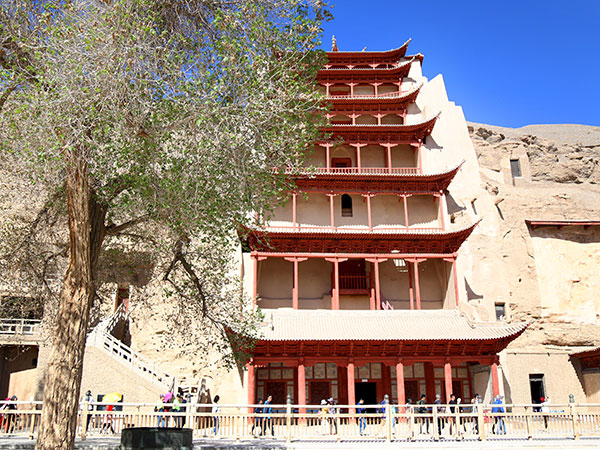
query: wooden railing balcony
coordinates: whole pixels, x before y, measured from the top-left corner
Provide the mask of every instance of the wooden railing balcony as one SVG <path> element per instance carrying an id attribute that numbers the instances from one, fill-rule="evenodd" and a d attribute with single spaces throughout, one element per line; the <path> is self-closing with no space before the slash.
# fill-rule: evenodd
<path id="1" fill-rule="evenodd" d="M 294 226 L 290 224 L 289 226 L 280 225 L 274 226 L 265 225 L 264 230 L 270 232 L 294 232 L 305 233 L 309 232 L 336 233 L 380 233 L 391 234 L 402 233 L 429 234 L 443 231 L 443 227 L 407 227 L 403 226 L 391 227 L 385 227 L 375 226 L 370 229 L 366 226 L 337 226 L 333 227 L 329 226 L 298 225 Z"/>
<path id="2" fill-rule="evenodd" d="M 340 294 L 363 293 L 368 293 L 368 276 L 364 274 L 340 274 L 339 277 Z"/>
<path id="3" fill-rule="evenodd" d="M 313 168 L 286 169 L 286 173 L 292 175 L 414 175 L 421 174 L 419 167 L 338 167 L 332 167 L 328 168 L 324 167 L 316 167 Z"/>

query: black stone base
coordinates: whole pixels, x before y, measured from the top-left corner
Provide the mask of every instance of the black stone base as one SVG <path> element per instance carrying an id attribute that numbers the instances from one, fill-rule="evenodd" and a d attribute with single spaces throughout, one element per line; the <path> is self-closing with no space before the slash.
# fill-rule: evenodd
<path id="1" fill-rule="evenodd" d="M 168 428 L 146 427 L 124 428 L 121 434 L 121 450 L 136 450 L 140 449 L 157 450 L 191 450 L 193 447 L 192 429 L 186 428 Z"/>

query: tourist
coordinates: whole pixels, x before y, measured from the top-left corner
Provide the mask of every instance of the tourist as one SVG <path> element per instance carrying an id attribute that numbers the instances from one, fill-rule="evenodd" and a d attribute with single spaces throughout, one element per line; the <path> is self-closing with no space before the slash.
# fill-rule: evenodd
<path id="1" fill-rule="evenodd" d="M 266 430 L 270 427 L 271 435 L 274 436 L 274 430 L 273 426 L 272 417 L 269 415 L 272 414 L 272 409 L 271 405 L 272 401 L 272 396 L 268 395 L 266 400 L 263 405 L 263 412 L 266 416 L 264 417 L 263 422 L 262 435 L 266 435 Z"/>
<path id="2" fill-rule="evenodd" d="M 220 395 L 216 395 L 213 400 L 213 404 L 212 409 L 211 411 L 213 415 L 214 434 L 216 437 L 219 427 L 219 419 L 217 415 L 219 412 L 219 408 L 218 403 L 220 399 Z"/>
<path id="3" fill-rule="evenodd" d="M 416 409 L 416 413 L 420 415 L 428 414 L 427 407 L 425 406 L 426 402 L 426 395 L 422 394 L 420 398 L 417 402 L 418 407 Z M 429 417 L 425 416 L 426 417 L 420 416 L 417 420 L 419 424 L 419 433 L 422 434 L 423 424 L 426 428 L 426 433 L 429 433 Z"/>
<path id="4" fill-rule="evenodd" d="M 455 414 L 456 410 L 456 406 L 458 403 L 455 395 L 451 393 L 450 400 L 448 403 L 450 405 L 449 408 L 449 413 L 451 414 Z M 455 427 L 455 417 L 451 416 L 447 416 L 448 429 L 449 435 L 452 435 Z"/>
<path id="5" fill-rule="evenodd" d="M 91 390 L 88 390 L 85 395 L 83 400 L 84 404 L 83 407 L 85 407 L 85 403 L 87 403 L 87 407 L 88 415 L 87 415 L 85 431 L 87 434 L 89 427 L 89 425 L 93 416 L 93 413 L 90 413 L 94 410 L 93 401 L 94 401 Z"/>
<path id="6" fill-rule="evenodd" d="M 182 398 L 181 394 L 176 394 L 178 395 L 174 398 L 173 402 L 172 411 L 177 414 L 176 415 L 174 419 L 175 421 L 175 425 L 177 428 L 181 428 L 183 423 L 183 417 L 179 414 L 181 414 L 181 410 Z"/>
<path id="7" fill-rule="evenodd" d="M 254 436 L 255 429 L 257 429 L 260 437 L 261 434 L 262 436 L 262 428 L 263 428 L 262 424 L 263 418 L 257 415 L 264 413 L 263 412 L 263 408 L 260 406 L 256 407 L 255 407 L 253 411 L 255 415 L 251 432 Z M 258 404 L 258 405 L 262 405 L 263 403 L 263 399 L 259 397 Z"/>
<path id="8" fill-rule="evenodd" d="M 328 411 L 327 411 L 329 415 L 328 419 L 329 421 L 329 430 L 330 434 L 337 434 L 338 427 L 337 422 L 337 409 L 335 406 L 335 402 L 333 398 L 329 398 L 328 401 Z"/>
<path id="9" fill-rule="evenodd" d="M 327 401 L 324 399 L 322 399 L 321 402 L 320 416 L 321 432 L 323 435 L 327 434 L 327 410 L 328 412 Z"/>
<path id="10" fill-rule="evenodd" d="M 160 394 L 159 397 L 159 402 L 155 405 L 154 410 L 156 412 L 165 412 L 164 394 Z M 163 415 L 159 415 L 158 418 L 158 427 L 163 427 L 166 425 L 165 418 Z"/>
<path id="11" fill-rule="evenodd" d="M 446 412 L 445 411 L 445 407 L 441 406 L 441 396 L 438 394 L 436 394 L 434 402 L 434 408 L 437 415 L 437 431 L 435 434 L 434 438 L 440 438 L 442 434 L 443 428 L 443 418 L 438 414 Z"/>
<path id="12" fill-rule="evenodd" d="M 358 419 L 359 427 L 359 433 L 362 437 L 365 433 L 366 427 L 366 418 L 363 416 L 366 412 L 366 410 L 363 405 L 364 405 L 364 401 L 362 398 L 358 400 L 356 411 L 358 415 L 360 415 Z"/>
<path id="13" fill-rule="evenodd" d="M 543 416 L 544 424 L 544 431 L 547 431 L 548 427 L 548 413 L 550 413 L 550 407 L 549 409 L 550 402 L 550 398 L 548 397 L 545 398 L 543 397 L 540 399 L 541 403 L 541 408 L 540 410 Z"/>
<path id="14" fill-rule="evenodd" d="M 377 434 L 380 435 L 387 423 L 387 411 L 389 402 L 389 398 L 388 394 L 385 394 L 383 399 L 381 403 L 379 404 L 383 406 L 379 409 L 380 414 L 382 414 L 382 417 L 379 425 Z"/>
<path id="15" fill-rule="evenodd" d="M 499 434 L 506 434 L 505 424 L 502 416 L 498 415 L 494 417 L 494 423 L 492 426 L 492 433 Z M 505 411 L 503 406 L 500 406 L 503 404 L 501 395 L 497 395 L 493 403 L 492 413 L 498 414 L 500 413 L 504 413 Z"/>

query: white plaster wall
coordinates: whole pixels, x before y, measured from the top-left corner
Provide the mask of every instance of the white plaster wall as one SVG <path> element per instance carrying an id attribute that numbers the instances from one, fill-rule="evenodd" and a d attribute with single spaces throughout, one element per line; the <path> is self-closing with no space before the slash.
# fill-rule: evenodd
<path id="1" fill-rule="evenodd" d="M 391 148 L 392 167 L 416 167 L 417 165 L 415 148 L 409 145 L 400 145 Z"/>
<path id="2" fill-rule="evenodd" d="M 362 167 L 375 167 L 380 168 L 386 166 L 385 157 L 386 159 L 385 151 L 384 147 L 376 145 L 369 145 L 361 148 L 361 163 Z"/>
<path id="3" fill-rule="evenodd" d="M 405 226 L 404 213 L 402 198 L 392 195 L 378 195 L 371 198 L 372 220 L 374 227 L 380 226 L 383 227 L 401 227 Z"/>

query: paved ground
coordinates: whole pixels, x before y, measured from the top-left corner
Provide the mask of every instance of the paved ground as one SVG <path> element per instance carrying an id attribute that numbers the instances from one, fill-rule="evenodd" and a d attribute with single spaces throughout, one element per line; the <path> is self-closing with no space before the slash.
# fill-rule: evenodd
<path id="1" fill-rule="evenodd" d="M 371 441 L 352 441 L 337 443 L 328 440 L 297 442 L 287 445 L 282 441 L 265 439 L 261 440 L 256 439 L 237 442 L 228 440 L 194 440 L 194 450 L 225 449 L 320 449 L 344 450 L 351 449 L 403 449 L 416 450 L 431 449 L 435 450 L 458 449 L 474 450 L 485 449 L 495 450 L 502 449 L 600 449 L 600 439 L 582 439 L 578 441 L 563 439 L 549 439 L 524 440 L 516 439 L 488 440 L 484 442 L 474 441 L 445 441 L 435 442 L 427 440 L 412 442 L 400 441 L 389 443 L 375 440 Z M 79 449 L 94 450 L 119 450 L 119 438 L 113 437 L 103 437 L 101 438 L 90 438 L 82 442 L 78 440 L 75 447 Z M 26 438 L 18 438 L 0 438 L 0 449 L 34 449 L 34 441 Z"/>

